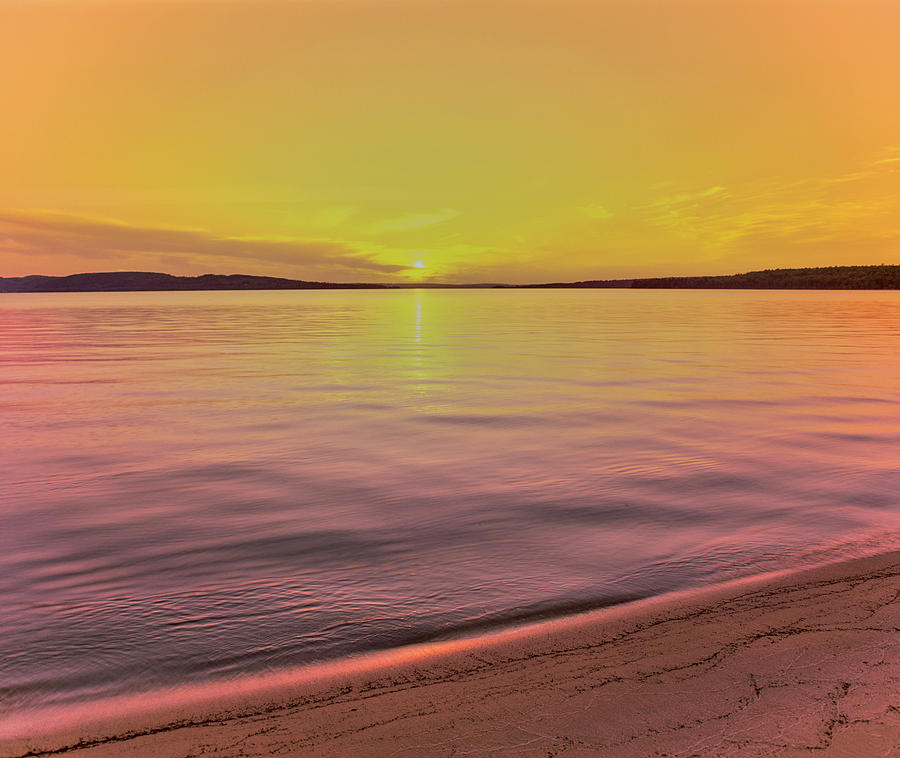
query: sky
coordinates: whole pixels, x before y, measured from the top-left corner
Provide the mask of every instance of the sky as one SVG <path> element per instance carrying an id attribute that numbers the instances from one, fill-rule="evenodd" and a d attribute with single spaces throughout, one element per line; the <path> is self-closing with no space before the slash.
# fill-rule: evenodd
<path id="1" fill-rule="evenodd" d="M 247 273 L 333 281 L 537 282 L 689 274 L 720 274 L 775 267 L 900 263 L 900 3 L 895 0 L 477 0 L 286 0 L 243 2 L 212 0 L 0 0 L 0 276 L 142 269 L 176 274 Z"/>

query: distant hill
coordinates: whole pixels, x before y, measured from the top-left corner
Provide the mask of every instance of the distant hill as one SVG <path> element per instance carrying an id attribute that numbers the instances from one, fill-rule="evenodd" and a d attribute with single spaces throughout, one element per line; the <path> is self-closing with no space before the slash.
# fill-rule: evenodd
<path id="1" fill-rule="evenodd" d="M 635 280 L 631 279 L 622 279 L 620 280 L 589 280 L 565 283 L 550 283 L 519 285 L 495 285 L 496 287 L 509 288 L 507 287 L 522 288 L 632 288 Z"/>
<path id="2" fill-rule="evenodd" d="M 263 276 L 209 274 L 191 277 L 149 272 L 122 272 L 88 273 L 59 277 L 37 275 L 13 278 L 0 278 L 0 292 L 159 291 L 230 290 L 382 289 L 435 288 L 578 288 L 759 289 L 900 289 L 900 265 L 871 265 L 767 270 L 720 276 L 671 277 L 615 280 L 591 280 L 574 282 L 519 285 L 483 284 L 398 283 L 394 284 L 316 282 Z"/>
<path id="3" fill-rule="evenodd" d="M 35 275 L 15 278 L 0 278 L 0 292 L 72 292 L 95 291 L 183 291 L 206 290 L 285 290 L 308 289 L 382 289 L 385 285 L 377 284 L 355 283 L 340 284 L 238 274 L 226 275 L 207 274 L 193 277 L 150 272 L 106 272 L 102 273 L 84 273 L 60 277 Z"/>
<path id="4" fill-rule="evenodd" d="M 513 286 L 519 288 L 590 288 L 741 289 L 900 289 L 900 265 L 870 265 L 866 266 L 838 266 L 830 267 L 762 270 L 732 275 L 710 276 L 674 277 L 610 280 L 591 280 L 578 282 L 522 285 L 499 285 L 504 287 Z"/>
<path id="5" fill-rule="evenodd" d="M 633 280 L 632 288 L 693 288 L 716 289 L 900 289 L 900 265 L 871 265 L 867 266 L 840 266 L 815 268 L 775 269 L 750 272 L 736 275 L 650 278 Z"/>

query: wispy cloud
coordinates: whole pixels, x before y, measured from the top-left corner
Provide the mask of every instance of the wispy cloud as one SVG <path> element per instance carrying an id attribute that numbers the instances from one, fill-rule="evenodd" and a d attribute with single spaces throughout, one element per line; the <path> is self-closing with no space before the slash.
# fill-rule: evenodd
<path id="1" fill-rule="evenodd" d="M 297 220 L 302 223 L 304 227 L 314 229 L 332 229 L 341 225 L 358 213 L 359 208 L 351 205 L 344 205 L 325 208 L 298 215 Z"/>
<path id="2" fill-rule="evenodd" d="M 582 213 L 590 218 L 598 220 L 607 220 L 613 218 L 614 214 L 604 206 L 598 203 L 591 203 L 581 207 Z"/>
<path id="3" fill-rule="evenodd" d="M 855 171 L 791 182 L 761 181 L 738 188 L 715 187 L 661 197 L 639 209 L 639 214 L 648 225 L 720 256 L 748 255 L 751 251 L 761 261 L 794 248 L 808 248 L 812 257 L 817 249 L 835 252 L 844 245 L 844 259 L 856 248 L 870 250 L 879 249 L 879 239 L 885 252 L 900 241 L 900 152 L 892 147 L 886 154 Z"/>
<path id="4" fill-rule="evenodd" d="M 181 255 L 191 259 L 200 258 L 246 266 L 255 262 L 285 264 L 292 267 L 333 268 L 350 272 L 367 272 L 390 273 L 406 270 L 408 266 L 382 263 L 350 244 L 328 240 L 304 240 L 289 238 L 268 238 L 222 235 L 203 230 L 133 225 L 116 220 L 95 218 L 47 211 L 0 210 L 0 251 L 71 256 L 84 259 L 133 260 L 135 256 Z"/>
<path id="5" fill-rule="evenodd" d="M 459 216 L 460 212 L 451 208 L 445 208 L 432 212 L 412 214 L 375 223 L 367 229 L 371 234 L 382 234 L 392 232 L 397 232 L 429 226 L 451 220 Z"/>
<path id="6" fill-rule="evenodd" d="M 725 191 L 724 187 L 716 185 L 705 189 L 689 192 L 684 192 L 669 196 L 659 198 L 652 202 L 652 205 L 658 207 L 667 207 L 677 205 L 691 205 L 708 198 L 722 195 Z"/>

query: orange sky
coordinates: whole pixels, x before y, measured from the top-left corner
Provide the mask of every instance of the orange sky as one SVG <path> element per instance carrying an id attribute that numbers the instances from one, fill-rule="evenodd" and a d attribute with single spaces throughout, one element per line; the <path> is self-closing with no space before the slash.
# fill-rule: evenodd
<path id="1" fill-rule="evenodd" d="M 236 272 L 343 281 L 417 280 L 522 282 L 695 273 L 727 273 L 777 266 L 900 263 L 900 7 L 896 0 L 707 0 L 477 0 L 285 0 L 273 2 L 0 0 L 0 275 L 134 269 L 186 274 Z"/>

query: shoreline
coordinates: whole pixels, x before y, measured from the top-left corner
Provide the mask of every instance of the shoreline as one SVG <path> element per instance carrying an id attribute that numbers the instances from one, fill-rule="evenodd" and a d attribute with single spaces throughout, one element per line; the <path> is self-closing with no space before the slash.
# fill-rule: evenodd
<path id="1" fill-rule="evenodd" d="M 147 291 L 247 291 L 346 289 L 397 289 L 418 288 L 441 289 L 755 289 L 771 290 L 882 291 L 900 290 L 900 266 L 883 264 L 770 269 L 723 275 L 673 276 L 583 280 L 517 284 L 498 282 L 476 282 L 465 284 L 434 282 L 325 282 L 246 274 L 204 274 L 197 276 L 185 276 L 143 271 L 85 272 L 65 276 L 29 275 L 14 277 L 0 277 L 0 293 Z"/>
<path id="2" fill-rule="evenodd" d="M 74 752 L 102 756 L 194 755 L 205 750 L 219 755 L 412 756 L 447 756 L 464 752 L 521 756 L 774 755 L 900 755 L 900 550 L 816 567 L 759 575 L 470 637 L 416 645 L 225 683 L 219 682 L 34 713 L 0 723 L 0 757 L 35 756 Z"/>

